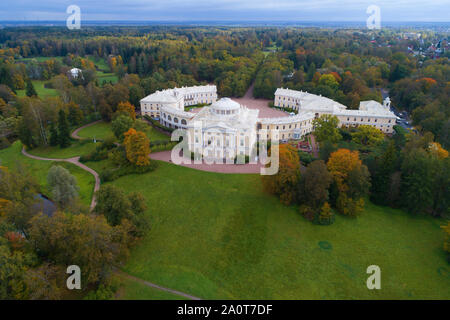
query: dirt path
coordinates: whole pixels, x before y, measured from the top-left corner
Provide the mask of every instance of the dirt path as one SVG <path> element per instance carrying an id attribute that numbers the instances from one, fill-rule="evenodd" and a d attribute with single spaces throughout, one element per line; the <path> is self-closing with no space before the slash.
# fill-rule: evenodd
<path id="1" fill-rule="evenodd" d="M 274 100 L 262 99 L 257 99 L 253 97 L 254 82 L 249 88 L 243 97 L 239 98 L 233 98 L 231 99 L 241 104 L 246 106 L 250 109 L 258 109 L 259 113 L 258 117 L 261 118 L 285 117 L 290 116 L 286 112 L 269 107 L 269 102 Z"/>
<path id="2" fill-rule="evenodd" d="M 98 120 L 93 122 L 82 126 L 78 128 L 71 133 L 71 137 L 78 140 L 85 139 L 79 136 L 78 137 L 78 132 L 83 129 L 87 127 L 91 126 L 103 121 L 104 120 Z"/>
<path id="3" fill-rule="evenodd" d="M 116 270 L 116 273 L 119 275 L 129 279 L 140 283 L 146 286 L 150 287 L 166 292 L 183 297 L 187 299 L 194 300 L 201 300 L 203 299 L 188 294 L 186 293 L 175 290 L 168 288 L 163 287 L 158 285 L 139 278 L 135 277 L 120 270 Z"/>
<path id="4" fill-rule="evenodd" d="M 317 141 L 316 140 L 315 136 L 312 134 L 310 135 L 312 151 L 313 155 L 315 158 L 319 158 L 319 145 Z"/>
<path id="5" fill-rule="evenodd" d="M 100 188 L 100 179 L 98 173 L 92 169 L 83 164 L 79 162 L 79 157 L 80 156 L 71 158 L 63 159 L 45 158 L 29 154 L 25 149 L 26 148 L 22 148 L 22 153 L 23 155 L 32 159 L 45 161 L 66 162 L 71 163 L 90 173 L 94 176 L 95 180 L 94 191 L 91 202 L 90 206 L 90 210 L 94 209 L 96 205 L 96 199 L 95 194 Z"/>

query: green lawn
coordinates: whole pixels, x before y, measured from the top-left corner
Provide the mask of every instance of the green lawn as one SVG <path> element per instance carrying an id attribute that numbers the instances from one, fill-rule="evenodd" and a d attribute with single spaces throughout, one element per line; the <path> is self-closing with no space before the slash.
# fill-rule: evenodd
<path id="1" fill-rule="evenodd" d="M 81 201 L 86 205 L 90 204 L 95 182 L 93 176 L 89 173 L 74 165 L 69 163 L 45 161 L 36 160 L 25 157 L 21 153 L 22 146 L 20 142 L 16 142 L 10 147 L 6 149 L 0 150 L 0 165 L 12 168 L 19 164 L 24 164 L 35 178 L 42 188 L 41 192 L 50 198 L 51 198 L 51 193 L 47 185 L 47 174 L 52 165 L 59 165 L 64 167 L 70 171 L 72 175 L 74 175 L 80 188 L 79 193 Z"/>
<path id="2" fill-rule="evenodd" d="M 72 140 L 71 146 L 66 148 L 61 148 L 58 146 L 53 147 L 51 146 L 43 147 L 39 147 L 26 151 L 31 154 L 42 157 L 58 159 L 63 159 L 70 158 L 87 154 L 91 152 L 95 149 L 96 144 L 92 142 L 88 141 L 80 141 Z"/>
<path id="3" fill-rule="evenodd" d="M 362 216 L 356 219 L 338 216 L 332 226 L 313 225 L 298 214 L 296 207 L 284 207 L 277 199 L 262 192 L 259 175 L 229 175 L 204 172 L 160 162 L 156 171 L 141 175 L 129 175 L 112 182 L 127 192 L 138 191 L 143 193 L 147 201 L 151 230 L 136 249 L 123 269 L 130 274 L 157 284 L 207 299 L 429 299 L 450 299 L 450 269 L 443 251 L 443 233 L 440 226 L 444 221 L 425 217 L 415 217 L 401 211 L 368 204 Z M 366 267 L 374 264 L 380 266 L 382 273 L 381 290 L 368 290 L 366 286 Z M 126 297 L 147 297 L 146 293 L 131 284 L 124 288 Z"/>
<path id="4" fill-rule="evenodd" d="M 111 124 L 109 123 L 104 122 L 100 122 L 93 125 L 85 128 L 79 131 L 78 134 L 80 137 L 87 138 L 91 138 L 101 139 L 103 140 L 110 137 L 113 137 L 113 133 L 111 129 Z"/>
<path id="5" fill-rule="evenodd" d="M 119 80 L 117 75 L 113 73 L 106 73 L 102 71 L 98 71 L 96 72 L 99 85 L 103 86 L 105 83 L 109 83 L 110 82 L 114 84 L 118 82 L 118 80 Z"/>
<path id="6" fill-rule="evenodd" d="M 118 290 L 115 299 L 118 300 L 181 300 L 185 298 L 160 290 L 145 285 L 139 282 L 132 280 L 123 278 L 119 280 L 122 282 L 122 288 Z"/>
<path id="7" fill-rule="evenodd" d="M 79 131 L 78 136 L 85 138 L 92 138 L 94 137 L 98 139 L 104 139 L 108 137 L 114 137 L 113 133 L 111 129 L 111 123 L 100 122 L 96 124 L 85 128 Z M 145 132 L 148 137 L 150 141 L 165 140 L 170 140 L 170 137 L 162 133 L 148 124 L 148 128 Z"/>
<path id="8" fill-rule="evenodd" d="M 100 57 L 95 57 L 90 55 L 90 56 L 86 57 L 95 64 L 96 68 L 97 68 L 102 71 L 106 71 L 105 72 L 109 70 L 109 67 L 105 59 Z"/>
<path id="9" fill-rule="evenodd" d="M 95 64 L 97 71 L 96 73 L 99 84 L 102 85 L 105 83 L 110 83 L 108 82 L 116 83 L 119 81 L 118 76 L 115 74 L 110 72 L 110 69 L 105 59 L 103 58 L 98 57 L 96 58 L 92 56 L 88 56 L 88 59 L 92 61 Z"/>
<path id="10" fill-rule="evenodd" d="M 56 89 L 52 89 L 46 88 L 45 89 L 44 84 L 49 81 L 33 80 L 32 81 L 33 85 L 39 97 L 51 97 L 58 96 L 58 93 Z M 23 90 L 17 90 L 17 94 L 19 97 L 23 97 L 27 94 L 25 89 Z"/>

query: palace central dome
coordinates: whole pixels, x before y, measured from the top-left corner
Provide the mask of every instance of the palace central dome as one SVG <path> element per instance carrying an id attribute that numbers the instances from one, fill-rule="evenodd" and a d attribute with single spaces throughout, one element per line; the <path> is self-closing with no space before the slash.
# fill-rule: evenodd
<path id="1" fill-rule="evenodd" d="M 223 98 L 213 103 L 210 108 L 213 113 L 220 115 L 234 115 L 239 113 L 240 108 L 240 104 L 234 101 L 229 98 Z"/>

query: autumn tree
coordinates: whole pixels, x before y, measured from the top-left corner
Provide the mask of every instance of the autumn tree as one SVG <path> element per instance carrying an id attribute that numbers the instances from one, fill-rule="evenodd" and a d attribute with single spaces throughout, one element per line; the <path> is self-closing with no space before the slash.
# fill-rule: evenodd
<path id="1" fill-rule="evenodd" d="M 53 200 L 57 203 L 60 208 L 65 208 L 76 200 L 78 196 L 79 187 L 75 178 L 68 170 L 60 166 L 52 166 L 49 171 L 47 177 L 47 181 L 52 193 Z"/>
<path id="2" fill-rule="evenodd" d="M 121 102 L 118 104 L 116 114 L 125 114 L 129 115 L 134 121 L 136 118 L 136 114 L 134 106 L 129 102 L 127 101 L 125 102 Z"/>
<path id="3" fill-rule="evenodd" d="M 442 147 L 440 143 L 436 142 L 431 142 L 428 148 L 428 149 L 431 154 L 435 156 L 439 159 L 443 159 L 447 158 L 449 154 L 448 151 L 443 148 Z"/>
<path id="4" fill-rule="evenodd" d="M 84 115 L 83 116 L 83 112 L 77 104 L 73 102 L 71 102 L 67 104 L 68 111 L 68 115 L 67 118 L 70 124 L 74 126 L 82 123 Z"/>
<path id="5" fill-rule="evenodd" d="M 26 95 L 29 97 L 37 96 L 37 93 L 31 80 L 31 79 L 28 78 L 26 82 Z"/>
<path id="6" fill-rule="evenodd" d="M 296 197 L 299 179 L 300 177 L 300 159 L 297 150 L 293 147 L 287 144 L 283 144 L 279 146 L 279 168 L 277 174 L 273 175 L 266 175 L 262 176 L 263 187 L 267 193 L 273 194 L 279 197 L 281 202 L 285 204 L 289 204 L 293 203 Z"/>
<path id="7" fill-rule="evenodd" d="M 124 133 L 128 131 L 131 127 L 132 128 L 134 123 L 132 118 L 131 118 L 127 115 L 119 115 L 116 119 L 111 122 L 111 127 L 114 134 L 120 141 L 124 138 Z"/>
<path id="8" fill-rule="evenodd" d="M 122 255 L 125 249 L 116 240 L 117 235 L 115 229 L 109 225 L 103 216 L 96 216 L 80 214 L 74 215 L 57 212 L 52 217 L 42 214 L 38 215 L 32 219 L 31 223 L 29 239 L 41 259 L 56 264 L 65 266 L 70 265 L 78 265 L 82 273 L 82 279 L 85 279 L 84 286 L 91 284 L 97 283 L 109 275 L 113 266 Z"/>
<path id="9" fill-rule="evenodd" d="M 450 221 L 448 221 L 446 225 L 441 226 L 445 233 L 444 245 L 443 247 L 446 252 L 447 252 L 447 260 L 450 261 Z"/>
<path id="10" fill-rule="evenodd" d="M 339 212 L 346 215 L 355 216 L 359 214 L 363 210 L 364 204 L 363 197 L 368 193 L 370 186 L 370 175 L 367 168 L 359 158 L 359 153 L 356 151 L 351 151 L 347 149 L 340 149 L 330 155 L 327 165 L 327 167 L 334 179 L 339 193 L 336 202 L 336 206 Z"/>
<path id="11" fill-rule="evenodd" d="M 342 139 L 341 135 L 338 128 L 339 122 L 338 118 L 335 115 L 324 114 L 319 117 L 313 120 L 314 131 L 314 135 L 319 142 L 328 141 L 335 143 Z"/>
<path id="12" fill-rule="evenodd" d="M 319 224 L 326 225 L 328 225 L 334 222 L 334 213 L 330 206 L 328 202 L 325 202 L 322 206 L 319 213 L 318 220 Z"/>
<path id="13" fill-rule="evenodd" d="M 321 160 L 316 160 L 309 164 L 307 168 L 302 177 L 303 182 L 301 185 L 302 202 L 308 203 L 311 207 L 315 209 L 319 209 L 328 199 L 328 189 L 333 179 L 331 175 L 328 171 L 325 162 Z"/>
<path id="14" fill-rule="evenodd" d="M 129 232 L 135 237 L 141 237 L 148 229 L 148 224 L 146 218 L 144 217 L 144 213 L 147 208 L 144 197 L 139 193 L 132 193 L 127 195 L 123 190 L 111 185 L 107 185 L 101 187 L 97 194 L 97 204 L 94 211 L 98 214 L 103 214 L 106 218 L 109 224 L 113 226 L 117 226 L 123 224 L 125 219 L 133 225 Z"/>
<path id="15" fill-rule="evenodd" d="M 367 146 L 376 146 L 383 142 L 384 138 L 384 135 L 381 130 L 380 130 L 375 127 L 368 125 L 360 125 L 356 130 L 356 131 L 351 133 L 352 139 L 355 142 L 362 145 Z"/>
<path id="16" fill-rule="evenodd" d="M 141 167 L 150 165 L 149 153 L 150 155 L 150 142 L 148 138 L 142 131 L 137 131 L 131 127 L 124 135 L 124 144 L 126 152 L 126 156 L 129 162 L 136 166 Z"/>
<path id="17" fill-rule="evenodd" d="M 36 195 L 39 189 L 38 184 L 27 169 L 20 165 L 13 170 L 0 167 L 0 211 L 7 221 L 15 226 L 15 228 L 25 235 L 27 235 L 30 220 L 35 213 L 33 206 L 36 202 Z"/>

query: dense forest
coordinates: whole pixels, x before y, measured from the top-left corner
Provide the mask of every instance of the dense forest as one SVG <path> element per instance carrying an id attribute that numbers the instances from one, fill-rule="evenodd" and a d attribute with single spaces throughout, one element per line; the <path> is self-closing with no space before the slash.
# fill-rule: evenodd
<path id="1" fill-rule="evenodd" d="M 147 156 L 156 144 L 144 134 L 147 123 L 136 117 L 140 99 L 154 91 L 166 88 L 212 83 L 216 85 L 220 96 L 242 97 L 254 83 L 254 98 L 273 99 L 276 88 L 283 87 L 306 91 L 331 98 L 357 110 L 361 100 L 382 101 L 382 92 L 388 93 L 396 110 L 408 113 L 414 129 L 408 130 L 395 125 L 395 134 L 387 137 L 373 127 L 339 128 L 337 119 L 324 117 L 314 120 L 314 134 L 320 146 L 320 154 L 315 156 L 299 151 L 287 143 L 280 148 L 280 174 L 263 178 L 264 189 L 288 205 L 296 204 L 307 219 L 325 224 L 332 223 L 333 210 L 354 218 L 361 213 L 367 199 L 378 205 L 401 208 L 410 213 L 442 217 L 449 217 L 450 162 L 447 151 L 450 147 L 450 111 L 448 99 L 450 92 L 449 50 L 436 52 L 436 46 L 445 47 L 447 35 L 424 30 L 420 39 L 405 36 L 402 30 L 385 29 L 377 31 L 363 30 L 299 28 L 156 27 L 89 27 L 73 32 L 60 27 L 6 28 L 0 30 L 0 149 L 6 149 L 17 139 L 29 150 L 41 147 L 68 148 L 72 142 L 70 135 L 72 129 L 101 119 L 110 124 L 116 140 L 102 142 L 91 153 L 82 155 L 80 161 L 110 160 L 116 167 L 101 173 L 101 181 L 111 181 L 119 175 L 147 172 L 156 169 Z M 149 228 L 143 216 L 146 201 L 140 193 L 129 194 L 111 185 L 101 186 L 95 215 L 89 215 L 89 210 L 80 204 L 76 195 L 58 202 L 59 212 L 52 218 L 34 215 L 31 206 L 40 188 L 26 168 L 5 169 L 0 162 L 0 261 L 6 261 L 11 270 L 0 283 L 0 298 L 53 299 L 64 297 L 66 293 L 55 284 L 62 268 L 75 256 L 82 261 L 94 298 L 110 297 L 112 293 L 110 280 L 111 266 L 124 260 Z M 74 179 L 64 168 L 54 166 L 48 174 L 49 184 L 59 175 Z M 88 250 L 82 250 L 74 244 L 92 241 L 96 244 Z M 80 68 L 82 77 L 71 77 L 71 68 Z M 36 279 L 41 279 L 44 291 L 35 288 Z M 93 233 L 102 237 L 96 243 Z M 417 48 L 425 48 L 422 53 L 415 53 Z M 63 186 L 75 190 L 76 185 Z M 33 271 L 25 276 L 25 269 Z"/>
<path id="2" fill-rule="evenodd" d="M 144 27 L 87 28 L 74 33 L 62 28 L 39 28 L 7 28 L 0 31 L 0 86 L 0 103 L 4 105 L 13 99 L 18 90 L 27 90 L 28 96 L 32 95 L 31 81 L 45 81 L 45 87 L 57 89 L 63 103 L 73 102 L 86 114 L 99 111 L 106 120 L 119 101 L 129 101 L 137 107 L 139 99 L 156 90 L 170 87 L 208 83 L 215 83 L 221 96 L 243 96 L 250 84 L 255 81 L 254 97 L 272 99 L 275 89 L 281 86 L 327 96 L 353 108 L 358 108 L 360 100 L 382 100 L 380 89 L 389 90 L 395 108 L 410 112 L 416 128 L 422 132 L 428 131 L 433 133 L 438 141 L 446 148 L 450 147 L 449 132 L 449 109 L 447 99 L 449 92 L 449 52 L 442 53 L 439 58 L 412 54 L 407 48 L 429 47 L 445 36 L 429 32 L 422 33 L 422 40 L 401 38 L 402 32 L 388 29 L 376 32 L 355 30 L 333 30 L 282 28 L 234 28 Z M 72 67 L 82 68 L 84 77 L 82 81 L 69 81 L 60 78 Z M 115 74 L 114 78 L 102 78 L 101 73 Z M 11 115 L 7 112 L 2 112 L 2 122 Z M 120 82 L 111 84 L 111 79 L 118 78 Z M 35 36 L 38 31 L 41 37 Z"/>

